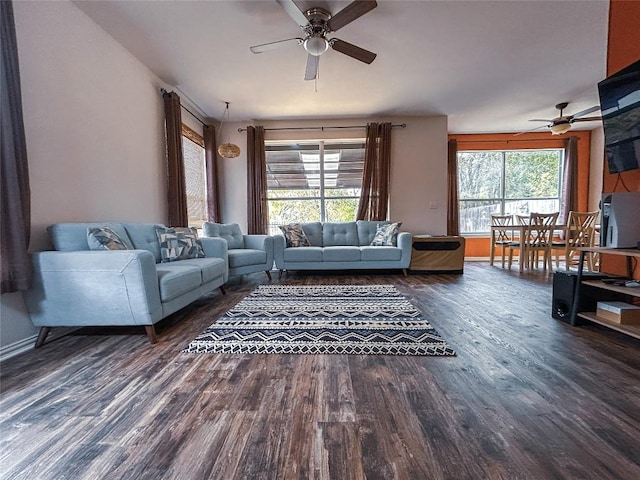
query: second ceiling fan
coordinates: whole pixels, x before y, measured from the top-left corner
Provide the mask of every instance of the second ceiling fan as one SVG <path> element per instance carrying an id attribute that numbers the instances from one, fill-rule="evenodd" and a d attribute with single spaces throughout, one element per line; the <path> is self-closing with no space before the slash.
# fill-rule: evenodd
<path id="1" fill-rule="evenodd" d="M 318 7 L 310 9 L 303 13 L 292 0 L 275 0 L 306 34 L 304 38 L 297 37 L 253 46 L 249 48 L 254 54 L 262 53 L 269 50 L 292 43 L 296 43 L 303 46 L 308 53 L 305 75 L 305 80 L 313 80 L 317 78 L 320 55 L 330 48 L 370 65 L 376 57 L 376 54 L 352 44 L 336 38 L 326 38 L 329 34 L 335 32 L 378 6 L 376 0 L 355 0 L 333 16 L 325 9 Z"/>
<path id="2" fill-rule="evenodd" d="M 596 105 L 587 109 L 571 115 L 564 115 L 562 111 L 570 104 L 567 102 L 561 102 L 554 107 L 560 111 L 560 112 L 558 117 L 551 119 L 534 119 L 528 120 L 534 122 L 544 122 L 548 124 L 528 131 L 534 131 L 543 128 L 548 128 L 552 134 L 557 135 L 565 133 L 570 130 L 573 123 L 578 122 L 586 122 L 600 120 L 602 117 L 584 117 L 586 115 L 594 112 L 600 110 L 600 106 Z"/>

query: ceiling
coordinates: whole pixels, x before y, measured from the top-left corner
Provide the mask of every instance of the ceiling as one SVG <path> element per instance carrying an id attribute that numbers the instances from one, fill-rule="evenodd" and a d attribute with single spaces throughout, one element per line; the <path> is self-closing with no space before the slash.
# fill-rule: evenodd
<path id="1" fill-rule="evenodd" d="M 457 0 L 431 1 L 378 0 L 378 7 L 331 35 L 378 54 L 371 66 L 330 49 L 321 56 L 318 82 L 303 80 L 307 55 L 302 46 L 294 45 L 252 55 L 249 46 L 300 36 L 303 32 L 274 0 L 245 1 L 124 1 L 76 0 L 75 4 L 169 85 L 173 86 L 206 116 L 221 120 L 226 100 L 231 102 L 230 121 L 241 121 L 447 115 L 450 133 L 515 132 L 531 129 L 545 124 L 527 121 L 534 118 L 550 119 L 557 116 L 556 103 L 570 102 L 564 114 L 573 114 L 598 104 L 597 83 L 605 77 L 609 0 L 577 1 L 541 0 L 513 1 Z M 301 10 L 320 6 L 335 14 L 351 2 L 335 0 L 295 0 Z M 594 129 L 600 122 L 575 123 L 574 129 Z"/>

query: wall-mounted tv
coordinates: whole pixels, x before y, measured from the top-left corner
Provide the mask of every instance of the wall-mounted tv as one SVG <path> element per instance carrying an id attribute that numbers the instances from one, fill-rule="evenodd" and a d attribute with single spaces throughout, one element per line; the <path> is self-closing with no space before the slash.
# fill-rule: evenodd
<path id="1" fill-rule="evenodd" d="M 613 174 L 634 169 L 640 169 L 640 59 L 634 63 L 605 79 L 598 84 L 605 140 L 605 148 L 607 156 L 609 172 Z"/>

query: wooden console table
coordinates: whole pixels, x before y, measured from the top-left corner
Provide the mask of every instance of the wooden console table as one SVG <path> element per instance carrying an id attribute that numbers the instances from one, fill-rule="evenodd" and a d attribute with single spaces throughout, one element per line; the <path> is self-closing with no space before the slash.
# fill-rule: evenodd
<path id="1" fill-rule="evenodd" d="M 597 316 L 595 312 L 579 312 L 580 290 L 579 286 L 582 284 L 601 289 L 604 291 L 614 292 L 628 296 L 640 298 L 640 287 L 631 287 L 619 286 L 605 283 L 601 280 L 582 280 L 583 266 L 586 253 L 595 253 L 609 255 L 625 256 L 627 261 L 627 277 L 632 279 L 633 269 L 632 258 L 640 258 L 640 249 L 625 249 L 601 247 L 582 247 L 578 249 L 580 252 L 576 284 L 570 318 L 570 323 L 575 326 L 578 318 L 582 318 L 618 331 L 636 338 L 640 339 L 640 325 L 635 325 L 619 324 Z"/>

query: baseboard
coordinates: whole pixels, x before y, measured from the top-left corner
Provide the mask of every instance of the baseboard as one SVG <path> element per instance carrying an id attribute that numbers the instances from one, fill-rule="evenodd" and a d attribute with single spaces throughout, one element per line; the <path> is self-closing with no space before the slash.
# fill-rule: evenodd
<path id="1" fill-rule="evenodd" d="M 17 355 L 25 352 L 34 348 L 35 342 L 37 338 L 36 334 L 0 348 L 0 363 L 8 359 Z"/>

